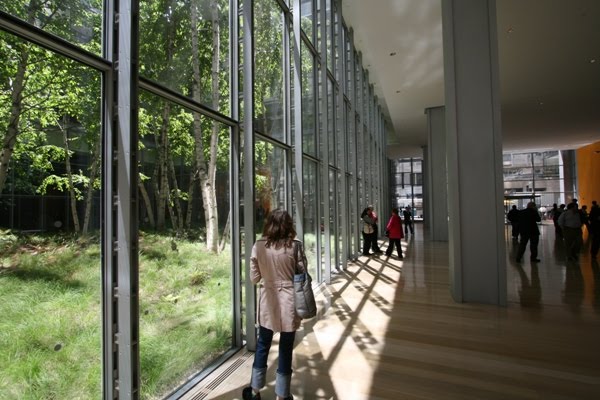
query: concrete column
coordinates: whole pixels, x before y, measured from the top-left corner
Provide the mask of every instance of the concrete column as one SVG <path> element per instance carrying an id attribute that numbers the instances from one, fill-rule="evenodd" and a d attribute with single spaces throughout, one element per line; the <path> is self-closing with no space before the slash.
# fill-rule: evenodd
<path id="1" fill-rule="evenodd" d="M 425 112 L 427 116 L 428 126 L 427 167 L 427 181 L 428 206 L 427 215 L 430 222 L 429 226 L 430 230 L 430 239 L 436 241 L 448 241 L 448 198 L 447 179 L 446 144 L 445 108 L 442 106 L 438 107 L 427 108 Z"/>
<path id="2" fill-rule="evenodd" d="M 506 270 L 503 219 L 502 150 L 500 115 L 496 13 L 495 0 L 443 0 L 442 6 L 445 88 L 446 137 L 447 143 L 450 274 L 451 292 L 455 301 L 506 305 Z"/>

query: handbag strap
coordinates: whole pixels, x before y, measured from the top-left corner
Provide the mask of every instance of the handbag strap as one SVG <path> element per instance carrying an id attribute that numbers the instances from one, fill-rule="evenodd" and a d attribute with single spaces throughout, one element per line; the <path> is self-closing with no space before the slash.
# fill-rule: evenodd
<path id="1" fill-rule="evenodd" d="M 294 272 L 296 274 L 298 274 L 298 244 L 295 240 L 293 243 L 294 251 L 294 261 L 295 259 Z"/>

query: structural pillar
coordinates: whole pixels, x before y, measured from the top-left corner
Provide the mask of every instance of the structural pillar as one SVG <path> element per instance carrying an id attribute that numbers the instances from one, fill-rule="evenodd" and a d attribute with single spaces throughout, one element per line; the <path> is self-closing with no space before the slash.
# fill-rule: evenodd
<path id="1" fill-rule="evenodd" d="M 448 241 L 448 201 L 446 151 L 445 107 L 441 106 L 428 108 L 425 111 L 428 123 L 428 135 L 427 158 L 426 156 L 427 166 L 426 170 L 427 176 L 426 182 L 427 188 L 426 193 L 428 197 L 426 218 L 428 219 L 430 236 L 431 240 L 438 241 Z"/>
<path id="2" fill-rule="evenodd" d="M 444 0 L 442 4 L 447 147 L 449 231 L 450 281 L 452 295 L 455 301 L 506 305 L 506 271 L 503 215 L 502 143 L 501 139 L 496 14 L 496 0 Z"/>

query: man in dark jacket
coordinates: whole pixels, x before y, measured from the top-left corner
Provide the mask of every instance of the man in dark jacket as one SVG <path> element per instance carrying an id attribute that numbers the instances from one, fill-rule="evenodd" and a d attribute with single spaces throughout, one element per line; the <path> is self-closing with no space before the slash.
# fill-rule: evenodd
<path id="1" fill-rule="evenodd" d="M 516 205 L 513 205 L 511 209 L 507 214 L 507 220 L 511 223 L 512 229 L 512 236 L 513 240 L 517 241 L 519 233 L 518 228 L 518 224 L 519 210 L 518 210 Z"/>
<path id="2" fill-rule="evenodd" d="M 409 204 L 403 211 L 404 223 L 405 237 L 407 237 L 409 231 L 411 232 L 410 233 L 414 235 L 413 219 L 411 206 Z"/>
<path id="3" fill-rule="evenodd" d="M 530 242 L 530 251 L 531 253 L 530 258 L 531 262 L 540 262 L 541 260 L 537 258 L 538 252 L 538 245 L 540 232 L 537 223 L 542 221 L 536 206 L 535 202 L 529 202 L 526 209 L 520 211 L 519 220 L 519 233 L 521 237 L 516 261 L 520 263 L 525 252 L 528 242 Z"/>

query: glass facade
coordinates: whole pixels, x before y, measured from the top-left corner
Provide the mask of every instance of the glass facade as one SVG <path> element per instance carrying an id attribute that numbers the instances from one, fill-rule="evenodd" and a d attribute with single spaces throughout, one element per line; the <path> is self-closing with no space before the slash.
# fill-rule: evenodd
<path id="1" fill-rule="evenodd" d="M 503 160 L 504 192 L 505 198 L 505 207 L 507 211 L 515 204 L 520 209 L 525 208 L 528 202 L 534 200 L 545 218 L 544 212 L 549 211 L 554 203 L 561 204 L 566 203 L 576 196 L 575 180 L 570 172 L 569 160 L 573 159 L 572 151 L 555 151 L 547 151 L 520 153 L 503 153 Z"/>
<path id="2" fill-rule="evenodd" d="M 413 216 L 416 220 L 424 218 L 423 211 L 423 184 L 422 159 L 411 158 L 395 160 L 392 164 L 392 178 L 391 193 L 393 205 L 401 210 L 408 206 L 412 208 L 413 212 Z"/>
<path id="3" fill-rule="evenodd" d="M 315 284 L 328 283 L 334 269 L 342 267 L 360 251 L 358 215 L 368 202 L 389 209 L 383 118 L 370 83 L 343 19 L 341 3 L 335 0 L 194 0 L 186 2 L 75 1 L 17 1 L 0 5 L 0 139 L 3 145 L 0 160 L 0 359 L 2 370 L 1 398 L 151 398 L 178 397 L 242 346 L 254 347 L 255 293 L 247 277 L 249 250 L 261 231 L 267 213 L 276 208 L 293 209 L 297 230 L 303 240 Z"/>

